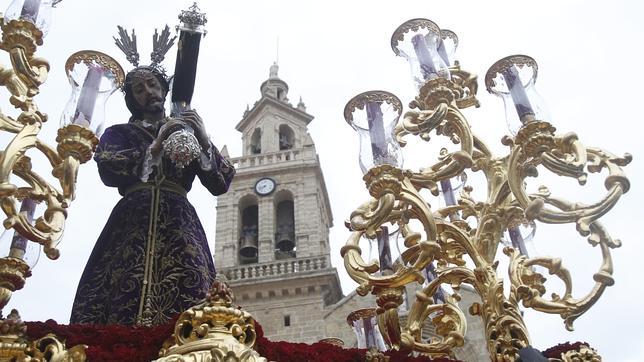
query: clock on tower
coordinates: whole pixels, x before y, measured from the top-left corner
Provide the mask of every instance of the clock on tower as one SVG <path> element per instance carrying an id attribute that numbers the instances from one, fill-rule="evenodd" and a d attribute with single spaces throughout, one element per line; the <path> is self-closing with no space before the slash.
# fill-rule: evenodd
<path id="1" fill-rule="evenodd" d="M 275 182 L 273 179 L 269 178 L 261 178 L 256 182 L 255 187 L 255 191 L 258 195 L 263 196 L 265 196 L 271 194 L 275 189 Z"/>

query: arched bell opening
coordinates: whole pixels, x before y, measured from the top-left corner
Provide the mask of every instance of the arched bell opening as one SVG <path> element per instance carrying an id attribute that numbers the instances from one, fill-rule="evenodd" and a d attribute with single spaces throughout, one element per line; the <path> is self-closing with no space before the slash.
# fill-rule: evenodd
<path id="1" fill-rule="evenodd" d="M 288 126 L 282 123 L 279 128 L 279 150 L 285 150 L 292 149 L 294 145 L 295 140 L 294 133 L 292 129 Z"/>
<path id="2" fill-rule="evenodd" d="M 239 208 L 240 212 L 240 218 L 241 222 L 239 228 L 239 254 L 240 264 L 258 263 L 258 207 L 257 198 L 253 196 L 249 196 L 240 200 Z"/>
<path id="3" fill-rule="evenodd" d="M 295 231 L 294 214 L 294 206 L 293 197 L 291 193 L 287 191 L 280 191 L 275 197 L 275 254 L 276 260 L 296 257 Z"/>
<path id="4" fill-rule="evenodd" d="M 261 149 L 261 133 L 262 133 L 260 128 L 256 128 L 253 132 L 252 137 L 251 135 L 250 152 L 252 154 L 260 154 L 262 150 Z"/>

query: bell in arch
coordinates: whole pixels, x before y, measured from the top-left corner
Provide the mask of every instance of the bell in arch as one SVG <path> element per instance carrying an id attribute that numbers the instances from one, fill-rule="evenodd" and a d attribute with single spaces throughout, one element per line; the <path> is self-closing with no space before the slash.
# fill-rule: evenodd
<path id="1" fill-rule="evenodd" d="M 294 235 L 294 228 L 292 224 L 286 223 L 287 224 L 282 224 L 277 227 L 278 232 L 276 234 L 276 249 L 283 253 L 288 253 L 293 252 L 295 248 Z"/>
<path id="2" fill-rule="evenodd" d="M 257 226 L 244 226 L 240 240 L 240 250 L 239 252 L 242 257 L 250 259 L 256 259 L 258 255 L 258 247 Z"/>

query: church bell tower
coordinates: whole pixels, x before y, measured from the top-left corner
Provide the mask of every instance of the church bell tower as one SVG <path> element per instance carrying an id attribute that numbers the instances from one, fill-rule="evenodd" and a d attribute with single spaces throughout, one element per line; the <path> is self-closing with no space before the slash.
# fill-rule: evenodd
<path id="1" fill-rule="evenodd" d="M 327 191 L 313 140 L 306 128 L 313 119 L 301 99 L 295 107 L 288 101 L 288 84 L 278 77 L 278 64 L 270 66 L 269 78 L 260 85 L 261 97 L 252 108 L 248 108 L 235 128 L 242 133 L 243 155 L 231 159 L 238 171 L 228 192 L 218 198 L 215 255 L 217 272 L 227 277 L 239 303 L 259 321 L 268 337 L 274 340 L 313 342 L 325 337 L 324 309 L 340 300 L 342 294 L 336 269 L 330 264 L 329 230 L 333 222 Z"/>

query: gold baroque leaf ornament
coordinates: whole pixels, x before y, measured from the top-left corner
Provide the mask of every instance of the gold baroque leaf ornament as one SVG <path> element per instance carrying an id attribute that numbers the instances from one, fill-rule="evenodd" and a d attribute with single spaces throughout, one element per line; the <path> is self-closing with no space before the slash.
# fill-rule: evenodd
<path id="1" fill-rule="evenodd" d="M 217 279 L 209 291 L 204 303 L 190 308 L 181 314 L 175 325 L 174 333 L 165 343 L 159 354 L 160 358 L 156 362 L 179 361 L 252 362 L 267 362 L 266 358 L 261 357 L 253 348 L 256 342 L 255 321 L 249 313 L 233 306 L 234 297 L 232 291 L 226 282 Z"/>
<path id="2" fill-rule="evenodd" d="M 388 362 L 390 361 L 390 357 L 385 355 L 375 347 L 370 347 L 365 354 L 365 361 L 368 362 Z"/>
<path id="3" fill-rule="evenodd" d="M 86 353 L 87 345 L 78 345 L 68 349 L 63 341 L 53 334 L 49 334 L 35 341 L 28 341 L 25 336 L 26 326 L 15 309 L 13 309 L 6 318 L 0 321 L 0 361 L 6 361 L 29 362 L 48 362 L 52 361 L 77 362 L 83 362 L 87 360 Z"/>
<path id="4" fill-rule="evenodd" d="M 590 309 L 608 287 L 614 283 L 611 250 L 620 246 L 622 242 L 612 238 L 598 220 L 615 205 L 621 196 L 629 190 L 630 184 L 622 169 L 633 159 L 630 154 L 619 157 L 599 148 L 584 146 L 574 133 L 559 135 L 549 121 L 526 116 L 515 137 L 505 136 L 501 142 L 509 147 L 509 155 L 496 157 L 474 133 L 460 109 L 478 105 L 476 76 L 463 70 L 457 62 L 450 70 L 450 78 L 431 78 L 418 87 L 418 94 L 392 132 L 396 140 L 403 147 L 407 135 L 419 136 L 424 141 L 430 141 L 430 134 L 447 137 L 457 146 L 456 150 L 441 149 L 435 164 L 416 171 L 406 170 L 390 165 L 377 165 L 366 171 L 364 179 L 371 198 L 355 210 L 346 224 L 352 233 L 341 252 L 348 275 L 358 283 L 357 294 L 375 294 L 379 329 L 389 348 L 432 356 L 454 357 L 454 348 L 462 346 L 467 327 L 465 312 L 482 318 L 490 358 L 494 361 L 516 361 L 521 349 L 530 346 L 530 338 L 519 306 L 562 316 L 567 329 L 572 330 L 573 321 Z M 529 256 L 512 247 L 503 247 L 502 240 L 504 231 L 536 222 L 550 224 L 572 223 L 591 246 L 599 249 L 603 259 L 592 277 L 595 284 L 587 294 L 579 298 L 572 295 L 573 278 L 560 258 Z M 587 182 L 588 175 L 606 170 L 609 175 L 605 178 L 606 196 L 589 205 L 553 197 L 545 186 L 536 193 L 528 193 L 525 180 L 529 177 L 538 177 L 538 165 L 562 177 L 575 178 L 581 186 Z M 383 225 L 399 226 L 405 247 L 391 270 L 381 270 L 377 262 L 363 260 L 359 240 L 363 236 L 374 240 Z M 487 183 L 487 197 L 479 202 L 472 197 L 473 186 L 464 187 L 457 203 L 435 208 L 422 196 L 423 189 L 439 196 L 439 184 L 466 172 L 483 172 Z M 491 67 L 485 78 L 488 90 L 495 86 L 495 75 L 512 67 L 530 67 L 533 82 L 537 72 L 537 63 L 529 56 L 511 56 L 501 60 Z M 420 284 L 408 312 L 406 323 L 402 324 L 398 314 L 405 285 Z M 422 19 L 413 19 L 397 29 L 392 38 L 393 51 L 406 32 L 430 26 Z M 506 296 L 503 291 L 503 281 L 497 268 L 499 246 L 509 259 L 508 280 L 511 292 Z M 561 357 L 563 361 L 599 361 L 599 355 L 588 347 Z M 459 304 L 458 289 L 463 284 L 469 284 L 481 300 L 468 305 Z M 352 98 L 345 108 L 345 118 L 350 125 L 352 112 L 365 104 L 360 97 L 367 92 Z M 547 297 L 546 281 L 554 276 L 563 282 L 564 290 Z M 454 293 L 443 300 L 434 297 L 443 285 L 451 286 Z M 421 333 L 425 325 L 432 325 L 438 337 L 429 339 Z M 425 268 L 434 265 L 435 275 L 429 280 Z M 538 274 L 536 266 L 547 268 L 548 275 Z"/>
<path id="5" fill-rule="evenodd" d="M 559 359 L 555 358 L 549 360 L 557 362 L 601 362 L 602 360 L 601 356 L 593 349 L 587 345 L 582 344 L 579 349 L 562 353 Z"/>

